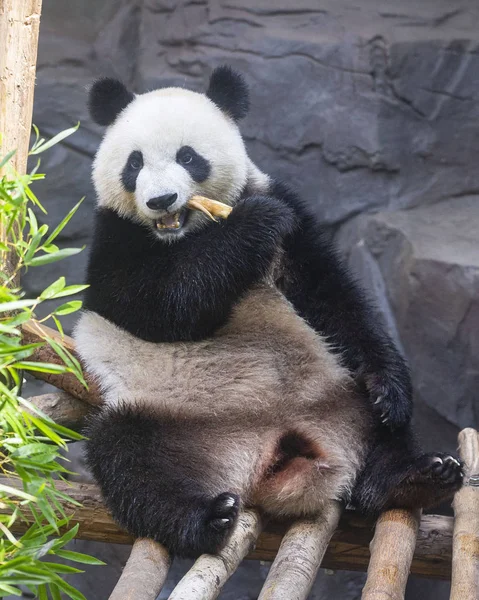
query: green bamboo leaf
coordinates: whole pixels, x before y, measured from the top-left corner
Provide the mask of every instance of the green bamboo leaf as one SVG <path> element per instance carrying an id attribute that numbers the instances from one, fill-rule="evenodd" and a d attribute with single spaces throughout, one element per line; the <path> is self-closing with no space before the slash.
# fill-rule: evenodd
<path id="1" fill-rule="evenodd" d="M 23 596 L 23 592 L 19 589 L 5 583 L 0 582 L 0 591 L 5 592 L 5 594 L 9 594 L 17 596 Z M 61 596 L 60 599 L 61 600 Z"/>
<path id="2" fill-rule="evenodd" d="M 84 573 L 84 571 L 68 565 L 66 565 L 55 563 L 47 562 L 49 563 L 45 563 L 46 567 L 56 573 L 74 574 L 77 573 Z"/>
<path id="3" fill-rule="evenodd" d="M 31 208 L 27 209 L 29 219 L 30 229 L 30 235 L 33 237 L 38 231 L 38 223 L 35 215 Z"/>
<path id="4" fill-rule="evenodd" d="M 34 181 L 45 178 L 45 174 L 37 174 L 37 172 L 39 168 L 41 163 L 41 159 L 38 159 L 36 164 L 35 167 L 31 170 L 29 174 L 32 181 Z"/>
<path id="5" fill-rule="evenodd" d="M 59 580 L 56 585 L 64 592 L 73 600 L 86 600 L 85 596 L 80 592 L 74 588 L 74 587 L 67 583 L 63 580 Z"/>
<path id="6" fill-rule="evenodd" d="M 19 361 L 15 366 L 19 369 L 49 373 L 64 373 L 69 371 L 69 369 L 63 365 L 60 365 L 52 363 L 48 363 L 28 361 Z"/>
<path id="7" fill-rule="evenodd" d="M 66 446 L 65 441 L 52 430 L 43 420 L 32 415 L 28 415 L 29 420 L 52 441 L 60 446 Z"/>
<path id="8" fill-rule="evenodd" d="M 4 345 L 0 347 L 0 356 L 7 354 L 12 354 L 17 355 L 22 352 L 27 351 L 33 350 L 41 346 L 43 346 L 44 342 L 35 343 L 29 344 L 22 346 L 12 346 Z"/>
<path id="9" fill-rule="evenodd" d="M 54 244 L 53 244 L 46 245 L 42 245 L 42 250 L 47 253 L 53 253 L 59 251 L 59 247 Z"/>
<path id="10" fill-rule="evenodd" d="M 73 528 L 64 534 L 59 538 L 57 539 L 55 544 L 55 548 L 60 548 L 62 547 L 71 541 L 77 535 L 79 527 L 79 524 L 76 524 Z"/>
<path id="11" fill-rule="evenodd" d="M 79 310 L 82 305 L 82 301 L 72 301 L 65 303 L 55 309 L 53 313 L 58 316 L 64 316 L 70 314 Z"/>
<path id="12" fill-rule="evenodd" d="M 41 153 L 45 151 L 54 145 L 60 142 L 67 137 L 71 135 L 77 131 L 80 125 L 79 121 L 76 126 L 65 130 L 59 133 L 45 143 L 39 143 L 35 149 L 30 151 L 29 155 L 33 155 Z"/>
<path id="13" fill-rule="evenodd" d="M 38 127 L 34 124 L 32 124 L 32 127 L 35 133 L 35 141 L 33 142 L 31 150 L 33 150 L 38 144 L 40 136 L 40 133 Z"/>
<path id="14" fill-rule="evenodd" d="M 4 302 L 0 303 L 0 312 L 13 311 L 19 309 L 33 306 L 37 301 L 33 299 L 23 299 L 21 300 L 17 300 L 9 302 Z"/>
<path id="15" fill-rule="evenodd" d="M 58 586 L 55 584 L 50 584 L 49 587 L 50 592 L 52 599 L 53 600 L 62 600 L 60 592 Z"/>
<path id="16" fill-rule="evenodd" d="M 27 252 L 25 253 L 24 260 L 25 264 L 28 264 L 40 244 L 42 238 L 42 234 L 39 230 L 33 237 L 29 243 Z"/>
<path id="17" fill-rule="evenodd" d="M 56 555 L 62 558 L 76 562 L 84 564 L 95 565 L 106 565 L 103 561 L 85 554 L 67 550 L 56 550 Z"/>
<path id="18" fill-rule="evenodd" d="M 52 318 L 54 321 L 57 328 L 57 329 L 62 337 L 63 339 L 64 335 L 64 331 L 61 323 L 57 317 L 53 314 L 52 313 Z"/>
<path id="19" fill-rule="evenodd" d="M 32 502 L 36 502 L 37 498 L 34 496 L 16 488 L 3 484 L 0 484 L 0 492 L 4 492 L 11 495 L 19 497 Z"/>
<path id="20" fill-rule="evenodd" d="M 14 155 L 16 153 L 16 149 L 11 151 L 0 161 L 0 169 L 2 169 L 10 160 Z"/>
<path id="21" fill-rule="evenodd" d="M 43 516 L 48 522 L 55 530 L 56 533 L 58 529 L 57 525 L 57 521 L 55 513 L 50 505 L 47 500 L 43 496 L 39 495 L 37 499 L 37 504 Z"/>
<path id="22" fill-rule="evenodd" d="M 42 455 L 52 461 L 58 454 L 57 447 L 38 442 L 34 442 L 29 444 L 24 445 L 12 451 L 11 456 L 12 458 L 21 457 L 26 457 L 30 458 L 38 455 Z M 8 443 L 6 445 L 8 448 Z"/>
<path id="23" fill-rule="evenodd" d="M 76 294 L 82 291 L 83 291 L 89 287 L 89 285 L 73 285 L 65 287 L 59 294 L 58 294 L 54 297 L 58 298 L 62 297 Z"/>
<path id="24" fill-rule="evenodd" d="M 50 245 L 53 241 L 61 232 L 76 212 L 84 200 L 84 196 L 67 214 L 64 218 L 54 230 L 45 242 L 45 245 Z"/>
<path id="25" fill-rule="evenodd" d="M 62 249 L 57 252 L 49 253 L 31 258 L 28 262 L 24 261 L 26 266 L 40 266 L 52 263 L 77 254 L 82 251 L 84 247 L 80 248 L 66 248 Z"/>
<path id="26" fill-rule="evenodd" d="M 76 441 L 84 440 L 85 438 L 83 435 L 68 428 L 58 424 L 52 421 L 49 425 L 52 429 L 63 436 Z"/>
<path id="27" fill-rule="evenodd" d="M 45 300 L 55 298 L 57 293 L 61 292 L 65 288 L 66 282 L 65 277 L 60 277 L 43 291 L 40 295 L 40 300 Z"/>

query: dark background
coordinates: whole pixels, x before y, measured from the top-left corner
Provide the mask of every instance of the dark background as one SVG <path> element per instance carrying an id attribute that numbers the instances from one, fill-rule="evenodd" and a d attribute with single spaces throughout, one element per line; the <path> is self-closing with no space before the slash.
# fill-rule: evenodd
<path id="1" fill-rule="evenodd" d="M 243 72 L 251 88 L 252 109 L 242 126 L 251 156 L 263 170 L 287 179 L 315 206 L 320 217 L 329 224 L 353 269 L 372 292 L 390 329 L 411 363 L 415 387 L 417 425 L 428 448 L 454 451 L 458 428 L 479 425 L 479 3 L 475 0 L 322 0 L 192 0 L 188 1 L 160 0 L 43 0 L 34 113 L 34 122 L 47 137 L 81 120 L 81 130 L 44 156 L 41 170 L 48 178 L 36 189 L 49 212 L 48 222 L 57 223 L 82 195 L 87 198 L 64 234 L 63 245 L 89 244 L 95 198 L 91 183 L 91 161 L 103 132 L 88 119 L 85 102 L 88 84 L 99 75 L 117 76 L 139 93 L 170 84 L 204 91 L 210 70 L 226 61 Z M 90 600 L 107 598 L 128 555 L 128 548 L 75 542 L 75 548 L 101 556 L 110 566 L 92 568 L 74 581 Z M 348 600 L 359 598 L 363 574 L 320 572 L 311 599 Z M 82 281 L 87 252 L 32 272 L 23 280 L 30 294 L 39 292 L 60 275 L 66 275 L 68 284 Z M 255 599 L 269 565 L 245 563 L 221 597 L 230 600 Z M 438 600 L 448 598 L 448 584 L 411 579 L 407 599 Z M 174 567 L 165 591 L 170 591 L 185 565 Z M 76 468 L 85 479 L 79 448 L 72 447 Z M 47 387 L 38 385 L 36 394 Z"/>

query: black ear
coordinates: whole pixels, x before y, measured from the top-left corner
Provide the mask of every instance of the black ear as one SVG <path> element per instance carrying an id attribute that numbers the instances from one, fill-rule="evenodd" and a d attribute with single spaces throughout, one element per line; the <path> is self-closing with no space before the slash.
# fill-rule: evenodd
<path id="1" fill-rule="evenodd" d="M 134 98 L 134 94 L 127 89 L 124 84 L 115 79 L 109 78 L 103 78 L 96 81 L 92 86 L 89 94 L 88 105 L 90 114 L 93 120 L 100 125 L 107 126 L 111 125 L 115 120 L 118 115 Z"/>
<path id="2" fill-rule="evenodd" d="M 242 76 L 227 65 L 216 68 L 212 73 L 206 95 L 222 110 L 230 116 L 236 121 L 240 120 L 247 114 L 249 107 L 249 93 L 248 88 Z"/>

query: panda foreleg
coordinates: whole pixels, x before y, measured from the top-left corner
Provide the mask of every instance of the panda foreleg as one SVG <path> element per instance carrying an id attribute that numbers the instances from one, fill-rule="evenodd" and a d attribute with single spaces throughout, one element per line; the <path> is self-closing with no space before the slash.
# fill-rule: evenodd
<path id="1" fill-rule="evenodd" d="M 269 193 L 293 208 L 301 225 L 286 239 L 284 247 L 287 268 L 285 274 L 278 283 L 280 288 L 299 314 L 312 328 L 330 341 L 332 350 L 338 354 L 342 362 L 363 386 L 378 423 L 392 430 L 399 429 L 409 423 L 412 415 L 412 388 L 407 365 L 383 327 L 367 296 L 349 272 L 317 217 L 285 185 L 274 183 Z"/>
<path id="2" fill-rule="evenodd" d="M 121 407 L 106 408 L 92 417 L 87 433 L 88 439 L 86 449 L 87 461 L 101 489 L 106 504 L 117 522 L 135 536 L 152 538 L 165 545 L 173 555 L 184 557 L 196 557 L 203 553 L 215 553 L 225 544 L 238 515 L 240 499 L 238 495 L 222 488 L 220 483 L 215 482 L 215 469 L 202 452 L 202 442 L 194 423 L 182 422 L 177 419 L 161 419 L 153 413 L 137 407 Z"/>
<path id="3" fill-rule="evenodd" d="M 352 504 L 366 513 L 377 514 L 382 510 L 390 508 L 430 508 L 450 499 L 462 484 L 463 472 L 461 463 L 454 457 L 443 453 L 423 453 L 419 448 L 409 426 L 393 435 L 379 432 L 377 440 L 367 458 L 366 463 L 356 482 L 352 497 Z"/>

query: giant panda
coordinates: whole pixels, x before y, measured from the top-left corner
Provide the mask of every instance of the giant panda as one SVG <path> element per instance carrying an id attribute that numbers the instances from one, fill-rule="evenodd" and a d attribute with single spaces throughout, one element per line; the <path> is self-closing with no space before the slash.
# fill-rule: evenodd
<path id="1" fill-rule="evenodd" d="M 450 497 L 461 484 L 462 467 L 454 457 L 440 453 L 422 453 L 411 432 L 411 385 L 406 364 L 379 324 L 365 296 L 341 262 L 314 215 L 294 192 L 264 173 L 250 160 L 237 124 L 248 110 L 248 91 L 242 76 L 226 66 L 213 70 L 206 94 L 170 87 L 136 95 L 118 81 L 106 78 L 93 83 L 88 102 L 93 120 L 107 128 L 94 162 L 93 179 L 98 198 L 83 313 L 74 331 L 77 348 L 87 371 L 98 379 L 105 402 L 89 423 L 86 457 L 114 519 L 135 536 L 152 538 L 165 545 L 173 555 L 189 557 L 218 552 L 226 543 L 241 507 L 254 506 L 274 518 L 318 515 L 332 498 L 372 514 L 390 506 L 428 507 Z M 217 223 L 185 206 L 193 194 L 200 194 L 234 206 L 229 218 Z"/>

